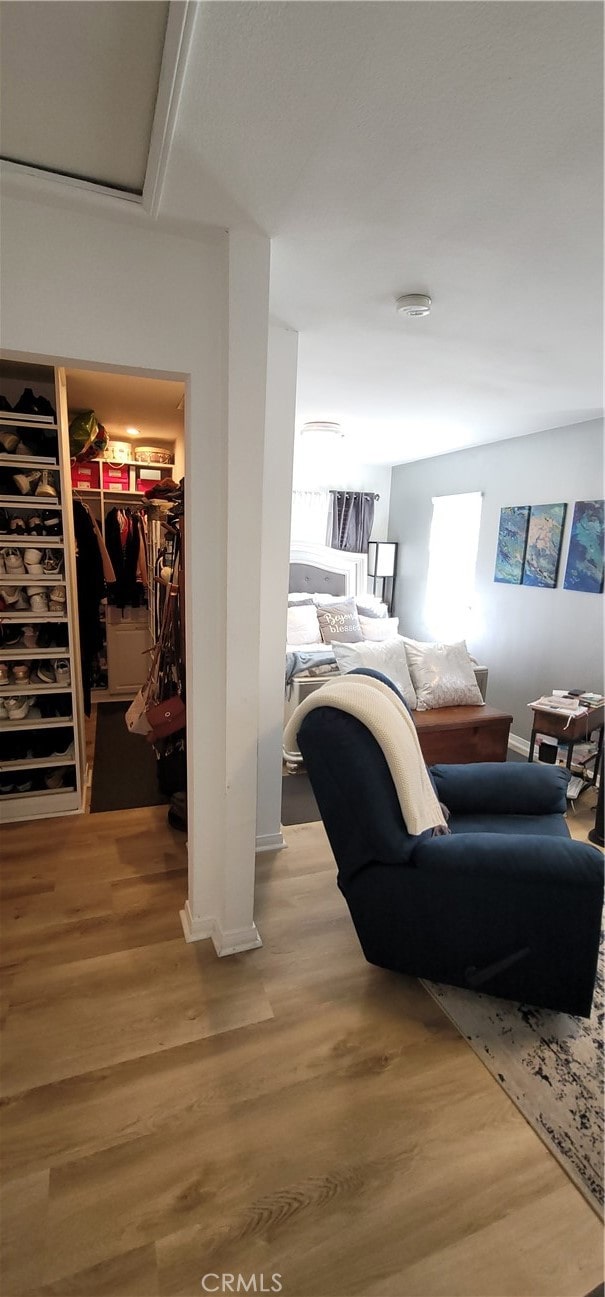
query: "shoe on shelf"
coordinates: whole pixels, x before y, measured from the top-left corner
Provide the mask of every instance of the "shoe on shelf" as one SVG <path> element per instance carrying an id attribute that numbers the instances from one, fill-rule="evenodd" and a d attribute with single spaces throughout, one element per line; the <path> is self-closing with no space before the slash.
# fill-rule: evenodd
<path id="1" fill-rule="evenodd" d="M 17 591 L 17 598 L 12 609 L 14 611 L 24 611 L 22 612 L 30 611 L 30 603 L 24 589 L 19 587 Z"/>
<path id="2" fill-rule="evenodd" d="M 37 413 L 36 404 L 36 400 L 32 388 L 25 388 L 19 399 L 13 408 L 13 413 L 28 414 L 33 414 Z"/>
<path id="3" fill-rule="evenodd" d="M 49 610 L 49 604 L 47 594 L 45 590 L 41 590 L 29 595 L 30 599 L 31 611 L 35 613 L 46 614 Z"/>
<path id="4" fill-rule="evenodd" d="M 8 776 L 0 776 L 0 796 L 5 796 L 15 792 L 16 791 L 15 786 Z"/>
<path id="5" fill-rule="evenodd" d="M 31 624 L 27 624 L 24 629 L 23 638 L 24 647 L 29 648 L 29 649 L 38 647 L 38 630 L 36 626 Z"/>
<path id="6" fill-rule="evenodd" d="M 56 676 L 53 662 L 41 661 L 37 667 L 37 675 L 40 681 L 47 684 L 54 684 L 56 681 Z"/>
<path id="7" fill-rule="evenodd" d="M 8 721 L 9 717 L 5 699 L 0 697 L 0 721 Z"/>
<path id="8" fill-rule="evenodd" d="M 43 534 L 51 538 L 57 538 L 61 536 L 61 520 L 58 513 L 53 511 L 46 511 L 43 515 L 42 521 L 44 530 Z"/>
<path id="9" fill-rule="evenodd" d="M 66 609 L 66 591 L 64 586 L 56 586 L 50 588 L 49 597 L 49 603 L 48 607 L 50 611 L 64 614 Z"/>
<path id="10" fill-rule="evenodd" d="M 17 610 L 12 606 L 17 603 L 19 595 L 19 587 L 10 587 L 0 587 L 0 596 L 3 600 L 6 608 L 11 611 Z"/>
<path id="11" fill-rule="evenodd" d="M 33 536 L 41 536 L 45 534 L 44 524 L 40 514 L 32 514 L 27 519 L 27 534 Z"/>
<path id="12" fill-rule="evenodd" d="M 56 412 L 50 401 L 42 395 L 35 396 L 36 414 L 49 417 L 56 421 Z"/>
<path id="13" fill-rule="evenodd" d="M 7 625 L 2 626 L 2 637 L 1 644 L 3 648 L 12 648 L 20 643 L 23 632 L 23 627 L 16 625 Z"/>
<path id="14" fill-rule="evenodd" d="M 51 741 L 52 751 L 48 752 L 48 756 L 53 756 L 65 760 L 70 760 L 74 758 L 75 752 L 74 744 L 73 740 L 70 740 L 63 749 L 59 747 L 55 736 Z"/>
<path id="15" fill-rule="evenodd" d="M 2 574 L 6 574 L 6 569 L 3 555 L 0 551 L 0 575 Z"/>
<path id="16" fill-rule="evenodd" d="M 15 791 L 18 793 L 24 793 L 33 790 L 33 779 L 30 775 L 29 777 L 17 779 L 15 786 Z"/>
<path id="17" fill-rule="evenodd" d="M 71 682 L 70 673 L 70 665 L 68 659 L 57 659 L 51 664 L 54 668 L 56 683 L 64 686 L 69 687 Z"/>
<path id="18" fill-rule="evenodd" d="M 8 685 L 9 681 L 9 672 L 8 665 L 4 662 L 0 662 L 0 686 L 4 686 Z"/>
<path id="19" fill-rule="evenodd" d="M 25 575 L 25 567 L 21 552 L 19 549 L 9 547 L 2 550 L 2 555 L 7 575 L 14 576 Z"/>
<path id="20" fill-rule="evenodd" d="M 31 548 L 24 551 L 23 556 L 23 561 L 27 570 L 30 575 L 40 576 L 43 575 L 43 551 L 35 548 Z"/>
<path id="21" fill-rule="evenodd" d="M 5 699 L 5 705 L 9 721 L 15 721 L 24 720 L 27 716 L 30 709 L 36 701 L 34 696 L 16 696 Z"/>
<path id="22" fill-rule="evenodd" d="M 44 649 L 51 647 L 52 630 L 52 626 L 48 624 L 42 624 L 37 628 L 36 643 L 33 647 Z"/>
<path id="23" fill-rule="evenodd" d="M 13 408 L 4 394 L 0 394 L 0 413 L 5 413 L 12 412 Z"/>
<path id="24" fill-rule="evenodd" d="M 13 516 L 10 521 L 10 534 L 17 536 L 26 536 L 25 520 L 20 516 Z"/>
<path id="25" fill-rule="evenodd" d="M 27 663 L 14 663 L 12 666 L 12 671 L 14 683 L 20 685 L 27 684 L 30 678 L 30 665 Z"/>
<path id="26" fill-rule="evenodd" d="M 58 767 L 53 769 L 44 771 L 43 781 L 47 789 L 51 790 L 60 788 L 64 786 L 65 776 L 68 772 L 66 767 Z"/>
<path id="27" fill-rule="evenodd" d="M 0 430 L 0 453 L 10 454 L 16 452 L 20 439 L 17 433 L 7 430 Z"/>
<path id="28" fill-rule="evenodd" d="M 37 719 L 35 720 L 41 719 L 41 711 L 37 706 L 33 705 L 34 706 L 30 706 L 28 717 L 29 720 Z M 35 702 L 35 698 L 33 701 Z"/>
<path id="29" fill-rule="evenodd" d="M 44 555 L 42 562 L 42 570 L 45 575 L 52 576 L 56 578 L 60 575 L 62 567 L 62 559 L 60 555 L 56 555 L 52 550 L 46 549 Z M 27 559 L 25 555 L 25 561 L 27 564 Z"/>
<path id="30" fill-rule="evenodd" d="M 51 479 L 53 475 L 47 470 L 43 470 L 39 481 L 36 487 L 35 494 L 38 497 L 48 497 L 57 498 L 57 491 Z"/>
<path id="31" fill-rule="evenodd" d="M 22 495 L 37 494 L 37 487 L 40 483 L 41 475 L 40 471 L 36 470 L 23 470 L 25 471 L 13 474 L 13 481 Z"/>

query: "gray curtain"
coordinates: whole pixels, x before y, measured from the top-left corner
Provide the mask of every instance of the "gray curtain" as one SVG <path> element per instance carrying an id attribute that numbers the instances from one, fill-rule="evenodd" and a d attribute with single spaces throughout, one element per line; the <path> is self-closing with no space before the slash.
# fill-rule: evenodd
<path id="1" fill-rule="evenodd" d="M 326 544 L 331 548 L 358 553 L 366 553 L 373 523 L 376 496 L 370 493 L 341 491 L 330 491 L 330 501 Z"/>

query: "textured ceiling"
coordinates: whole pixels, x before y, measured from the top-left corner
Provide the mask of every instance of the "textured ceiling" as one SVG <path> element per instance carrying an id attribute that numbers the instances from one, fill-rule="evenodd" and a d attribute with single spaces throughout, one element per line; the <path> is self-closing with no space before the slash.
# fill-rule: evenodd
<path id="1" fill-rule="evenodd" d="M 275 316 L 300 331 L 298 419 L 339 418 L 357 455 L 377 462 L 408 459 L 594 417 L 602 406 L 602 8 L 596 3 L 435 2 L 429 3 L 213 3 L 200 5 L 164 193 L 164 213 L 183 219 L 230 224 L 249 217 L 273 236 L 271 303 Z M 404 321 L 395 315 L 394 298 L 413 289 L 430 293 L 435 304 L 428 320 Z"/>

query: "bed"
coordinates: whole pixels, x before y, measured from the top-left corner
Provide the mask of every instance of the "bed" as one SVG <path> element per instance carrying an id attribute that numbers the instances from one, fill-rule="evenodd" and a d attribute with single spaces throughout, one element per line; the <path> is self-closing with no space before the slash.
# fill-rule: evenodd
<path id="1" fill-rule="evenodd" d="M 504 760 L 511 718 L 490 708 L 456 707 L 418 714 L 420 740 L 426 759 L 433 761 Z M 292 545 L 290 557 L 289 598 L 333 598 L 353 597 L 361 603 L 373 601 L 386 613 L 386 607 L 368 593 L 367 555 L 333 550 L 326 547 Z M 319 644 L 296 645 L 288 644 L 286 648 L 286 677 L 284 725 L 298 705 L 311 692 L 322 686 L 331 674 L 339 674 L 331 645 Z M 486 697 L 488 671 L 486 667 L 476 664 L 474 670 L 482 697 Z M 489 725 L 493 727 L 500 724 L 497 743 L 492 743 L 488 756 L 483 739 Z M 301 755 L 283 752 L 288 770 L 295 771 L 301 762 Z M 462 739 L 473 737 L 473 743 L 466 753 Z"/>

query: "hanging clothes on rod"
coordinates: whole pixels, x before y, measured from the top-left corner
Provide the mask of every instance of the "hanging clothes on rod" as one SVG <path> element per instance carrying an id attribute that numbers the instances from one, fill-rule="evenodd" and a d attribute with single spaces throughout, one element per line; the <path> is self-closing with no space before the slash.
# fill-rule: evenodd
<path id="1" fill-rule="evenodd" d="M 87 716 L 91 715 L 91 696 L 93 663 L 103 644 L 103 631 L 100 616 L 100 603 L 105 596 L 106 582 L 102 552 L 93 518 L 86 505 L 76 497 L 73 502 L 73 512 L 76 547 L 76 575 L 81 665 L 82 673 L 84 709 Z"/>
<path id="2" fill-rule="evenodd" d="M 128 606 L 139 607 L 145 603 L 147 594 L 147 563 L 144 522 L 137 509 L 113 507 L 107 515 L 105 521 L 105 534 L 108 553 L 115 572 L 116 581 L 109 593 L 110 602 L 122 609 Z"/>

